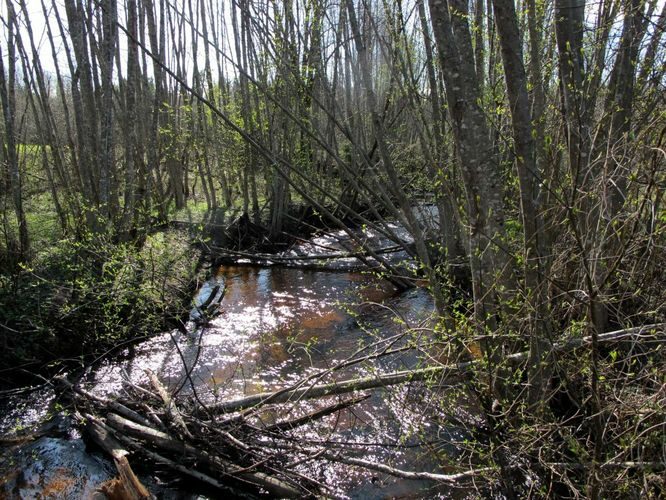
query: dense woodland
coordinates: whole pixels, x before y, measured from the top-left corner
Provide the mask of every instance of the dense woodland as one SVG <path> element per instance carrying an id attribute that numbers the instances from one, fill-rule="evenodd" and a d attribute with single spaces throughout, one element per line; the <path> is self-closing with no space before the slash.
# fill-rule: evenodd
<path id="1" fill-rule="evenodd" d="M 90 353 L 165 326 L 189 297 L 198 262 L 184 236 L 163 229 L 182 215 L 239 214 L 274 241 L 284 241 L 294 205 L 307 207 L 319 228 L 346 229 L 359 249 L 383 264 L 382 275 L 400 289 L 428 283 L 440 317 L 432 338 L 447 342 L 450 359 L 479 359 L 479 370 L 468 373 L 467 389 L 477 396 L 486 432 L 476 445 L 476 458 L 494 471 L 489 482 L 507 498 L 546 496 L 605 498 L 664 495 L 666 403 L 662 327 L 641 330 L 642 343 L 607 344 L 601 334 L 666 322 L 666 208 L 663 203 L 666 186 L 666 4 L 653 0 L 399 0 L 97 0 L 6 0 L 2 8 L 0 79 L 2 149 L 0 267 L 0 333 L 6 366 L 35 372 L 52 356 Z M 372 251 L 353 228 L 370 227 L 396 241 L 420 264 L 410 275 Z M 425 204 L 436 207 L 438 230 L 423 225 L 416 208 Z M 565 355 L 558 347 L 574 338 L 587 338 L 582 347 Z M 398 222 L 414 241 L 398 237 L 387 222 Z"/>

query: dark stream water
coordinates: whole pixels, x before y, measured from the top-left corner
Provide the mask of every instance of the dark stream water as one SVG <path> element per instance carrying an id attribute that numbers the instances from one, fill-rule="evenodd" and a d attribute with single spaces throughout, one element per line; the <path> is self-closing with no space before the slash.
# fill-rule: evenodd
<path id="1" fill-rule="evenodd" d="M 188 335 L 175 331 L 161 334 L 101 364 L 85 378 L 85 386 L 101 395 L 121 394 L 124 376 L 139 384 L 146 383 L 145 369 L 152 369 L 170 389 L 181 388 L 182 395 L 195 395 L 206 403 L 283 388 L 306 375 L 354 355 L 360 348 L 404 331 L 404 324 L 427 324 L 434 308 L 427 290 L 415 289 L 398 294 L 389 283 L 365 274 L 350 272 L 323 272 L 289 268 L 237 266 L 221 268 L 213 279 L 205 284 L 194 301 L 200 304 L 218 284 L 225 293 L 217 316 L 200 328 L 190 323 Z M 97 452 L 86 450 L 79 434 L 66 417 L 58 416 L 58 407 L 49 388 L 3 401 L 0 416 L 0 435 L 31 427 L 49 420 L 55 432 L 30 444 L 6 448 L 0 460 L 0 498 L 87 498 L 102 481 L 114 476 L 113 466 Z M 354 408 L 326 418 L 323 424 L 302 427 L 296 436 L 315 444 L 326 441 L 332 450 L 340 443 L 346 443 L 346 454 L 413 471 L 442 471 L 433 451 L 452 453 L 444 444 L 451 440 L 453 431 L 437 424 L 436 411 L 430 407 L 424 387 L 404 385 L 373 391 L 371 397 Z M 433 483 L 401 480 L 321 460 L 304 463 L 302 472 L 334 488 L 339 496 L 357 498 L 431 497 L 441 495 L 449 498 L 450 492 L 433 488 Z M 413 352 L 357 366 L 345 373 L 345 377 L 413 367 L 419 360 Z M 164 497 L 176 498 L 155 479 L 146 474 L 144 480 Z M 259 415 L 264 422 L 269 423 L 288 417 L 273 410 Z M 322 402 L 303 402 L 296 411 L 310 411 Z M 412 340 L 418 344 L 420 336 L 414 333 Z M 418 443 L 431 442 L 430 448 Z"/>

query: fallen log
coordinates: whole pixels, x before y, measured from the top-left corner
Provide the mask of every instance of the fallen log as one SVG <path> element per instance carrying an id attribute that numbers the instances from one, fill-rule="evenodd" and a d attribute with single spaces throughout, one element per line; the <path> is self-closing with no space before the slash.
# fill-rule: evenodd
<path id="1" fill-rule="evenodd" d="M 171 421 L 179 430 L 185 436 L 189 438 L 193 438 L 186 425 L 184 420 L 177 406 L 168 391 L 160 381 L 152 370 L 146 369 L 145 371 L 153 388 L 161 398 L 166 410 L 168 416 Z"/>
<path id="2" fill-rule="evenodd" d="M 269 403 L 282 403 L 306 399 L 311 399 L 394 385 L 409 382 L 414 382 L 451 376 L 460 376 L 467 371 L 480 365 L 481 360 L 473 360 L 465 362 L 410 370 L 406 370 L 376 375 L 290 389 L 284 389 L 270 393 L 260 393 L 212 405 L 207 409 L 214 413 L 231 413 L 239 410 Z M 598 342 L 603 343 L 642 339 L 652 342 L 663 342 L 666 335 L 666 323 L 657 324 L 620 330 L 598 335 Z M 591 343 L 592 337 L 579 337 L 554 345 L 551 352 L 556 353 L 566 352 Z M 529 355 L 528 350 L 507 356 L 506 360 L 513 365 L 527 360 Z M 655 332 L 646 336 L 646 332 Z"/>
<path id="3" fill-rule="evenodd" d="M 211 465 L 221 473 L 241 480 L 245 482 L 264 489 L 275 495 L 282 497 L 293 497 L 301 495 L 301 491 L 278 479 L 261 472 L 251 472 L 246 469 L 225 460 L 218 456 L 214 456 L 187 443 L 175 439 L 168 434 L 136 423 L 112 413 L 107 416 L 107 424 L 114 429 L 122 434 L 136 437 L 163 450 L 176 453 L 181 456 L 188 456 Z"/>
<path id="4" fill-rule="evenodd" d="M 118 474 L 118 478 L 114 479 L 107 483 L 102 487 L 102 492 L 109 498 L 116 498 L 126 500 L 146 500 L 155 498 L 140 481 L 133 471 L 126 457 L 130 453 L 122 447 L 120 443 L 116 440 L 98 423 L 93 420 L 89 420 L 87 427 L 87 432 L 99 446 L 113 458 Z"/>

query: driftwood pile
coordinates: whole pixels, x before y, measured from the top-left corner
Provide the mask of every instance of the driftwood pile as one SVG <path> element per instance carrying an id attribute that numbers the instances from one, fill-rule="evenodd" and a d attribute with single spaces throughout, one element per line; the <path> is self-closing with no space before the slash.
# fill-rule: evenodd
<path id="1" fill-rule="evenodd" d="M 221 491 L 239 487 L 267 493 L 274 497 L 328 496 L 331 492 L 330 487 L 298 472 L 299 465 L 310 460 L 325 460 L 349 465 L 408 479 L 423 479 L 447 482 L 465 479 L 469 475 L 465 472 L 451 475 L 405 471 L 324 448 L 316 448 L 289 435 L 291 431 L 358 404 L 369 397 L 363 390 L 411 381 L 423 380 L 459 367 L 438 367 L 421 370 L 396 372 L 324 384 L 302 383 L 285 390 L 249 396 L 212 405 L 192 404 L 176 401 L 154 373 L 147 371 L 150 387 L 142 387 L 127 381 L 126 393 L 132 396 L 115 399 L 98 396 L 61 378 L 62 383 L 72 396 L 76 407 L 76 414 L 89 436 L 114 459 L 119 475 L 112 486 L 117 493 L 104 492 L 111 498 L 142 499 L 151 496 L 134 474 L 127 459 L 128 454 L 140 456 Z M 276 409 L 285 404 L 292 410 L 299 402 L 321 397 L 316 410 L 305 412 L 291 412 L 282 407 L 283 414 L 296 415 L 269 425 L 257 425 L 255 416 L 269 405 Z M 347 367 L 350 362 L 336 368 Z"/>
<path id="2" fill-rule="evenodd" d="M 130 452 L 222 491 L 242 487 L 276 497 L 327 496 L 332 493 L 330 487 L 299 472 L 299 465 L 312 460 L 323 460 L 345 464 L 408 479 L 422 479 L 455 484 L 492 472 L 486 469 L 465 470 L 449 475 L 426 472 L 412 472 L 365 460 L 343 451 L 332 452 L 325 447 L 316 447 L 290 436 L 291 431 L 353 406 L 370 396 L 363 392 L 375 388 L 422 380 L 436 380 L 443 384 L 459 377 L 479 362 L 473 361 L 322 383 L 322 374 L 310 376 L 292 387 L 271 393 L 258 394 L 210 405 L 186 403 L 174 397 L 153 372 L 147 371 L 149 386 L 139 386 L 127 380 L 126 397 L 115 399 L 98 396 L 66 380 L 60 379 L 74 400 L 77 415 L 91 437 L 114 459 L 119 476 L 114 487 L 121 493 L 106 496 L 112 498 L 136 499 L 151 498 L 150 494 L 135 476 L 127 459 Z M 270 424 L 258 424 L 257 414 L 269 405 L 297 405 L 303 400 L 323 397 L 316 410 Z M 664 332 L 662 324 L 598 335 L 598 342 L 662 342 Z M 408 348 L 394 345 L 375 353 L 343 362 L 326 371 L 326 375 L 361 362 L 402 351 Z M 576 338 L 553 346 L 553 352 L 564 352 L 590 344 L 591 338 Z M 521 364 L 526 358 L 528 353 L 517 353 L 507 358 L 507 362 Z M 657 333 L 650 330 L 660 326 Z"/>
<path id="3" fill-rule="evenodd" d="M 134 474 L 127 459 L 128 454 L 138 455 L 222 492 L 240 488 L 266 492 L 275 497 L 303 497 L 325 493 L 326 487 L 296 472 L 293 465 L 285 463 L 288 451 L 272 449 L 270 441 L 284 432 L 322 418 L 364 400 L 368 396 L 353 396 L 303 416 L 262 428 L 254 426 L 247 410 L 233 415 L 216 410 L 215 414 L 205 411 L 185 411 L 164 386 L 152 372 L 148 372 L 151 389 L 133 385 L 133 397 L 114 400 L 96 395 L 63 380 L 73 395 L 77 410 L 77 416 L 84 425 L 88 435 L 114 459 L 118 472 L 118 478 L 113 486 L 115 493 L 107 496 L 131 499 L 151 498 L 150 494 Z"/>

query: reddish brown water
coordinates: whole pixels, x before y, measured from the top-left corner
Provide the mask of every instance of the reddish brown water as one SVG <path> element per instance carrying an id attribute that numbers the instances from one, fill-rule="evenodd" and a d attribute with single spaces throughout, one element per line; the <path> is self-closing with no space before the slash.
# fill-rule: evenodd
<path id="1" fill-rule="evenodd" d="M 421 288 L 399 294 L 386 282 L 369 275 L 343 272 L 321 272 L 273 267 L 222 267 L 215 278 L 205 285 L 195 301 L 201 303 L 216 285 L 223 285 L 225 292 L 218 315 L 202 328 L 190 327 L 190 333 L 169 332 L 147 341 L 102 366 L 89 376 L 87 382 L 91 389 L 102 394 L 114 394 L 121 390 L 124 374 L 137 384 L 146 382 L 145 369 L 151 369 L 172 389 L 181 388 L 183 395 L 195 391 L 200 399 L 208 403 L 282 388 L 309 374 L 348 358 L 364 347 L 405 331 L 405 325 L 426 324 L 433 311 L 431 296 Z M 442 471 L 431 452 L 450 438 L 437 423 L 437 409 L 425 387 L 404 385 L 372 392 L 371 397 L 353 409 L 326 418 L 323 422 L 294 431 L 293 437 L 333 451 L 343 447 L 346 454 L 413 471 Z M 433 483 L 400 480 L 351 467 L 315 460 L 302 464 L 301 471 L 329 486 L 339 495 L 352 498 L 430 497 L 442 494 L 441 490 L 431 490 Z M 344 378 L 415 366 L 420 359 L 412 352 L 356 366 L 343 374 Z M 318 408 L 323 402 L 311 401 L 261 413 L 257 419 L 267 424 Z M 411 333 L 416 344 L 427 339 Z"/>

